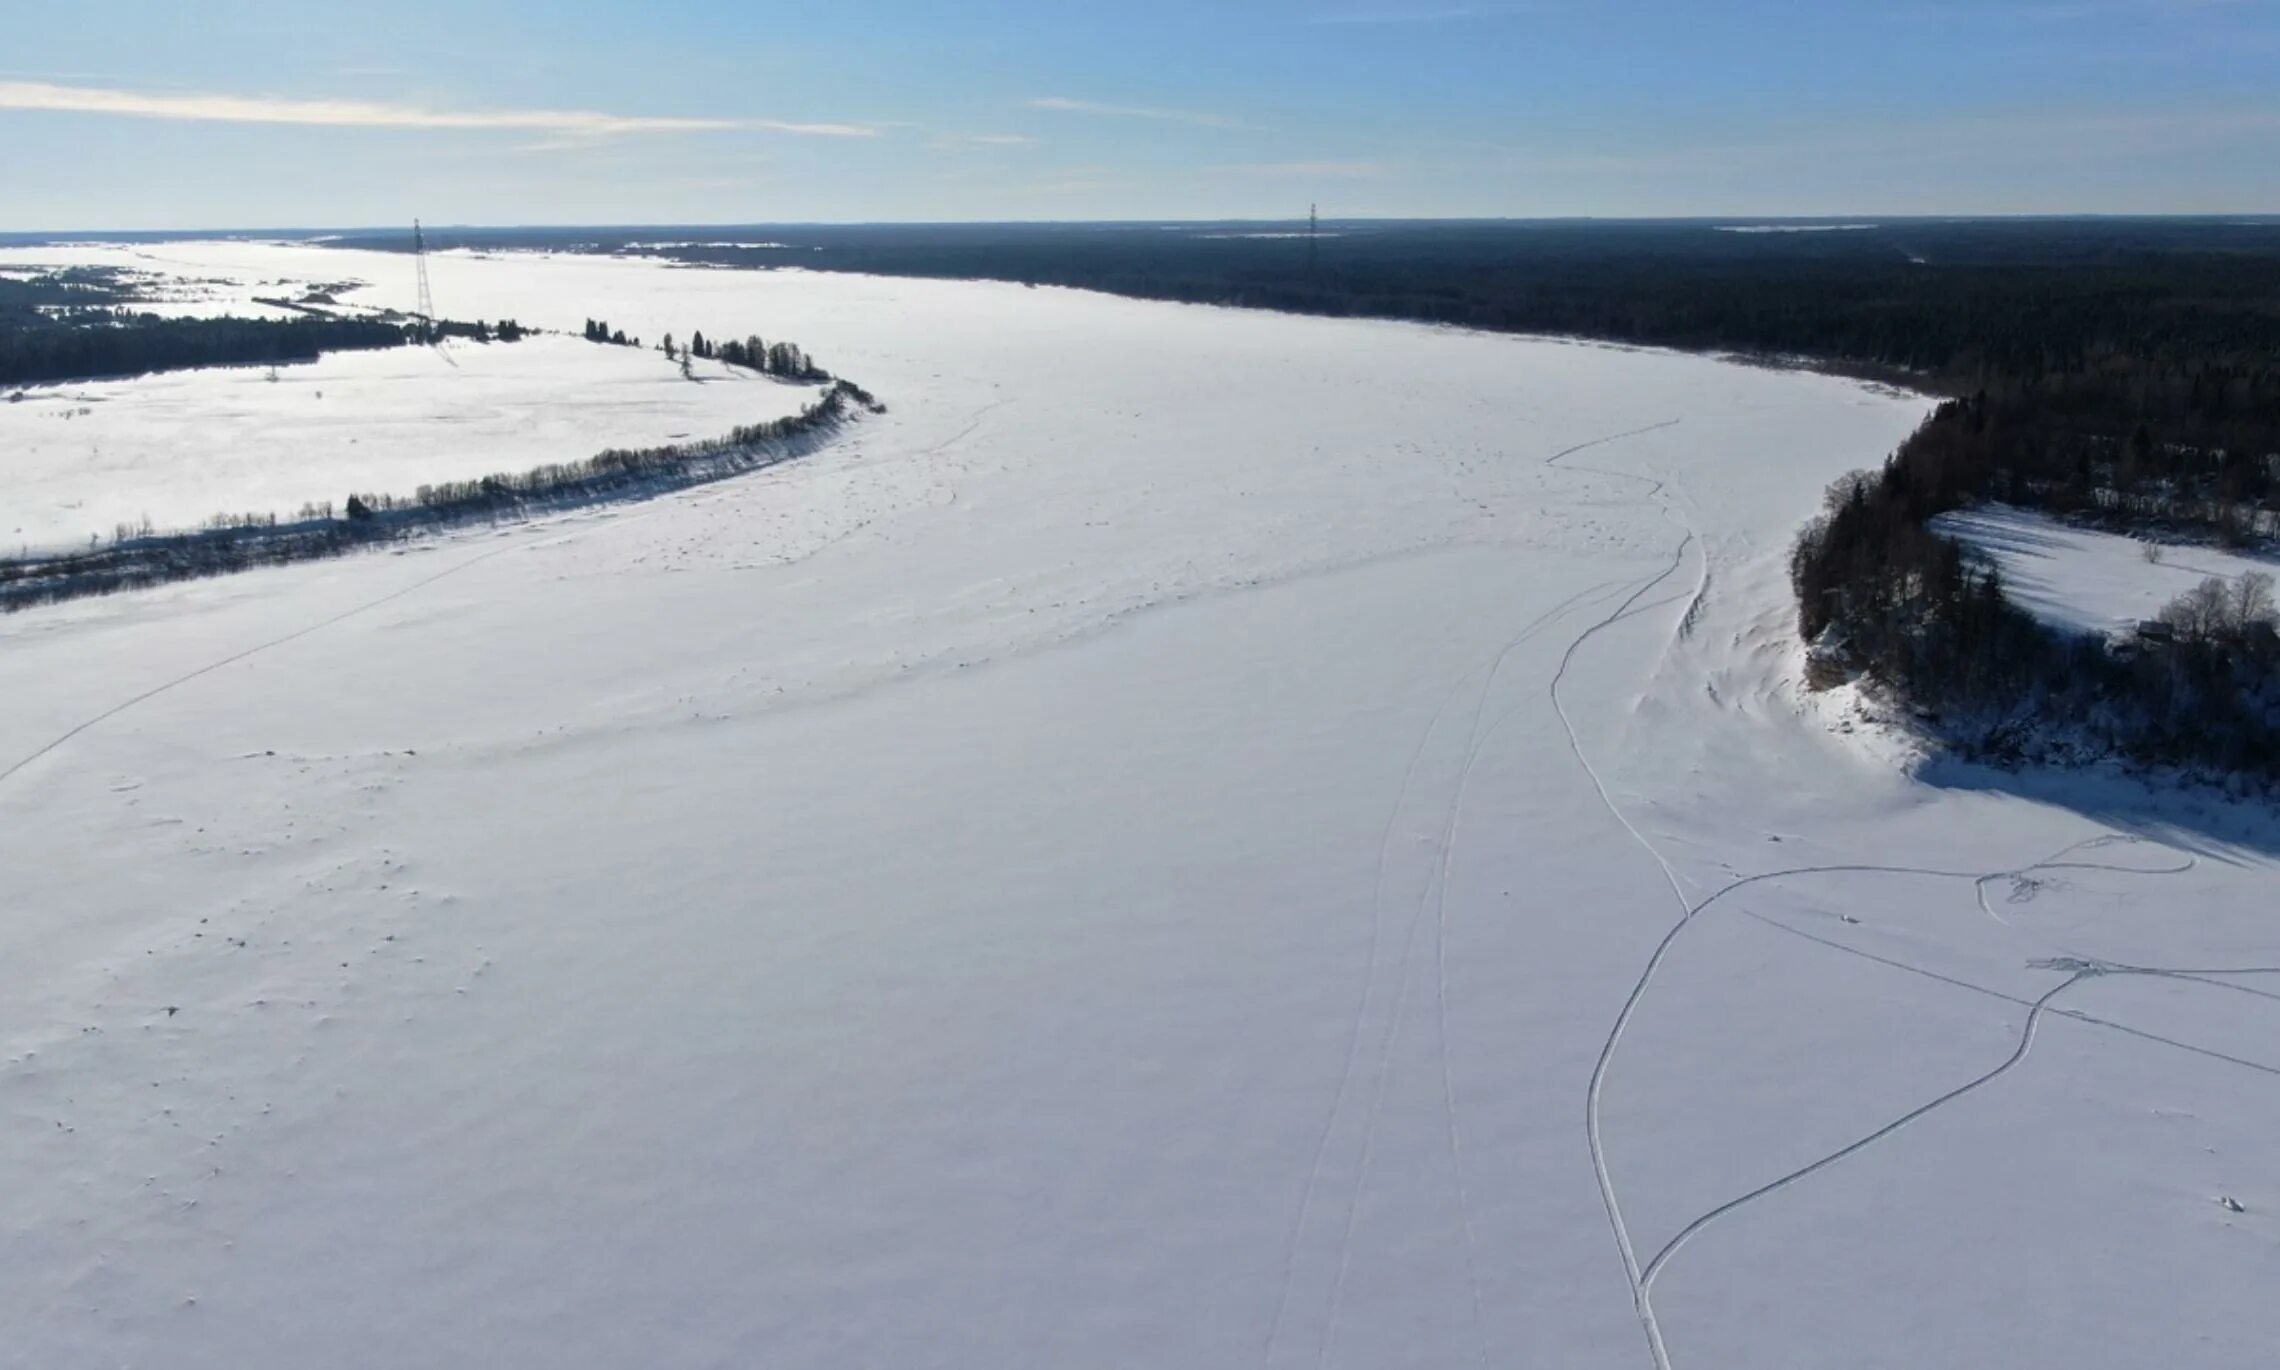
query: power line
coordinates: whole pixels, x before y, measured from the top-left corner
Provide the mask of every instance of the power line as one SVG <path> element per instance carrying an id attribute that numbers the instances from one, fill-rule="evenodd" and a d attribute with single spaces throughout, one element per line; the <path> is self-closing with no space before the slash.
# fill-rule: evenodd
<path id="1" fill-rule="evenodd" d="M 413 254 L 415 258 L 417 281 L 417 305 L 416 316 L 419 320 L 423 342 L 440 342 L 440 336 L 436 327 L 426 248 L 420 222 L 414 219 Z"/>

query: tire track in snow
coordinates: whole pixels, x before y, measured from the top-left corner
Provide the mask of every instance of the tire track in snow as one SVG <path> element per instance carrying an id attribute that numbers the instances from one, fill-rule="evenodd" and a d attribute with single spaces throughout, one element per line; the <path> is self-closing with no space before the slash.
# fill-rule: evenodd
<path id="1" fill-rule="evenodd" d="M 1666 495 L 1667 483 L 1647 476 L 1578 465 L 1574 469 L 1643 483 L 1663 515 L 1686 532 L 1669 568 L 1645 583 L 1613 614 L 1585 631 L 1569 648 L 1552 680 L 1549 694 L 1577 762 L 1585 771 L 1604 806 L 1661 870 L 1683 913 L 1657 944 L 1623 1004 L 1594 1065 L 1586 1098 L 1586 1131 L 1601 1194 L 1633 1294 L 1634 1306 L 1658 1370 L 1671 1370 L 1669 1351 L 1653 1309 L 1648 1282 L 1671 1252 L 1668 1247 L 1647 1267 L 1640 1266 L 1609 1168 L 1600 1118 L 1606 1078 L 1624 1033 L 1657 972 L 1680 935 L 1697 914 L 1747 879 L 1698 903 L 1690 901 L 1673 867 L 1616 804 L 1601 774 L 1593 767 L 1559 695 L 1575 656 L 1585 643 L 1631 614 L 1633 605 L 1677 571 L 1688 547 L 1700 543 L 1695 530 L 1675 514 Z M 2029 1024 L 2016 1057 L 1990 1075 L 1940 1099 L 1840 1153 L 1815 1164 L 1805 1174 L 1869 1144 L 1923 1113 L 1941 1106 L 2008 1070 L 2031 1044 L 2033 1029 L 2052 997 L 2088 974 L 2113 973 L 2109 968 L 2087 968 L 2030 1006 Z M 1680 637 L 1691 631 L 1707 596 L 1710 576 L 1708 549 L 1703 548 L 1701 576 L 1680 628 Z M 1591 447 L 1672 426 L 1674 420 L 1576 446 L 1551 458 L 1548 465 Z M 1745 1206 L 1763 1193 L 1743 1197 L 1686 1229 L 1689 1234 L 1710 1220 Z M 1804 1177 L 1802 1173 L 1776 1183 L 1776 1188 Z M 1981 878 L 1971 873 L 1937 872 L 1965 878 Z M 2060 856 L 2095 843 L 2078 844 Z M 2004 872 L 1985 878 L 2002 879 Z M 2254 1062 L 2237 1062 L 2263 1069 Z"/>
<path id="2" fill-rule="evenodd" d="M 510 551 L 531 549 L 545 544 L 516 544 L 491 549 L 397 590 L 281 636 L 256 644 L 160 683 L 113 706 L 66 730 L 44 745 L 0 771 L 0 784 L 79 736 L 141 704 L 202 677 L 386 605 Z"/>
<path id="3" fill-rule="evenodd" d="M 2248 975 L 2280 973 L 2265 969 L 2224 969 L 2208 973 L 2132 967 L 2117 964 L 2109 973 L 2175 979 L 2280 1002 L 2280 994 L 2211 977 L 2215 975 Z"/>
<path id="4" fill-rule="evenodd" d="M 1827 1155 L 1714 1208 L 1689 1223 L 1640 1270 L 1638 1289 L 1644 1317 L 1651 1320 L 1651 1283 L 1684 1244 L 1708 1226 L 1894 1134 L 1908 1125 L 1997 1079 L 2025 1059 L 2044 1014 L 2056 1015 L 2279 1077 L 2280 1067 L 2231 1055 L 2053 1004 L 2062 993 L 2087 979 L 2139 975 L 2193 979 L 2202 974 L 2280 973 L 2280 968 L 2220 969 L 2181 972 L 2139 967 L 2069 954 L 2039 964 L 2071 971 L 2067 980 L 2033 1001 L 1818 936 L 1745 908 L 1739 911 L 1764 925 L 1855 956 L 2029 1009 L 2018 1047 L 2003 1063 Z M 1740 878 L 1695 904 L 1665 938 L 1650 962 L 1649 973 L 1698 914 L 1745 888 L 1773 881 L 1820 874 L 1877 874 L 1972 881 L 1984 910 L 1987 884 L 2051 869 L 2080 869 L 2157 877 L 2183 874 L 2198 866 L 2196 857 L 2170 867 L 2140 867 L 2063 859 L 2083 849 L 2142 840 L 2111 833 L 2069 846 L 2045 860 L 2013 870 L 1988 873 L 1890 865 L 1838 864 L 1792 868 Z M 1649 1335 L 1660 1365 L 1669 1365 L 1656 1324 Z"/>
<path id="5" fill-rule="evenodd" d="M 1450 1063 L 1449 1044 L 1447 944 L 1449 926 L 1447 900 L 1457 840 L 1470 783 L 1484 749 L 1509 714 L 1501 715 L 1483 731 L 1479 723 L 1504 661 L 1553 616 L 1548 614 L 1531 625 L 1506 645 L 1493 664 L 1474 713 L 1474 733 L 1456 784 L 1449 818 L 1441 843 L 1441 856 L 1435 893 L 1435 995 L 1439 1073 L 1447 1143 L 1465 1245 L 1464 1249 L 1478 1362 L 1484 1369 L 1488 1361 L 1483 1290 L 1479 1273 L 1479 1243 L 1467 1178 L 1457 1100 Z M 1616 582 L 1605 583 L 1564 603 L 1555 613 L 1615 588 Z"/>
<path id="6" fill-rule="evenodd" d="M 1344 1291 L 1350 1272 L 1354 1230 L 1362 1197 L 1374 1158 L 1376 1137 L 1391 1073 L 1391 1058 L 1407 1008 L 1410 981 L 1409 968 L 1418 925 L 1423 921 L 1423 908 L 1433 886 L 1430 880 L 1408 922 L 1397 967 L 1397 989 L 1393 1013 L 1379 1048 L 1375 1085 L 1367 1116 L 1362 1153 L 1339 1242 L 1339 1261 L 1330 1294 L 1323 1339 L 1318 1345 L 1316 1360 L 1317 1370 L 1326 1365 L 1335 1345 L 1341 1322 Z"/>
<path id="7" fill-rule="evenodd" d="M 1934 1098 L 1860 1138 L 1789 1173 L 1707 1211 L 1678 1232 L 1647 1265 L 1641 1275 L 1642 1286 L 1649 1290 L 1658 1273 L 1688 1240 L 1715 1221 L 1782 1190 L 1894 1134 L 1910 1124 L 2000 1078 L 2025 1060 L 2032 1046 L 2041 1017 L 2059 994 L 2100 973 L 2092 968 L 2075 969 L 2067 978 L 2031 1003 L 2017 1046 L 2004 1061 L 1985 1073 Z"/>
<path id="8" fill-rule="evenodd" d="M 1683 421 L 1679 417 L 1589 440 L 1559 451 L 1545 460 L 1545 466 L 1558 466 L 1568 458 L 1581 452 L 1676 426 Z M 1601 475 L 1642 481 L 1653 487 L 1653 493 L 1660 494 L 1664 487 L 1664 482 L 1633 473 L 1603 470 L 1590 467 L 1579 466 L 1570 468 Z"/>
<path id="9" fill-rule="evenodd" d="M 2040 942 L 2061 956 L 2100 966 L 2105 973 L 2176 979 L 2262 998 L 2280 1000 L 2280 994 L 2211 977 L 2280 974 L 2280 967 L 2263 966 L 2210 968 L 2145 966 L 2091 955 L 2058 943 L 2002 917 L 1988 897 L 1988 886 L 2006 878 L 2014 883 L 2014 903 L 2022 889 L 2031 894 L 2044 888 L 2044 883 L 2033 878 L 2041 872 L 2079 870 L 2152 876 L 2182 875 L 2198 868 L 2201 859 L 2188 853 L 2178 865 L 2163 867 L 2136 867 L 2097 862 L 2064 860 L 2077 852 L 2119 845 L 2137 845 L 2146 839 L 2122 834 L 2109 834 L 2076 843 L 2044 861 L 2018 871 L 1993 873 L 1974 880 L 1975 893 L 1980 910 L 1996 923 Z"/>
<path id="10" fill-rule="evenodd" d="M 1281 1291 L 1262 1351 L 1262 1367 L 1272 1363 L 1288 1313 L 1296 1277 L 1297 1253 L 1321 1178 L 1323 1164 L 1359 1058 L 1363 1027 L 1375 988 L 1384 922 L 1382 908 L 1388 858 L 1396 827 L 1418 767 L 1437 727 L 1473 672 L 1469 669 L 1451 684 L 1411 751 L 1381 836 L 1372 887 L 1370 944 L 1362 987 L 1350 1028 L 1340 1077 L 1310 1160 L 1308 1175 L 1287 1237 Z"/>
<path id="11" fill-rule="evenodd" d="M 1559 696 L 1559 689 L 1582 645 L 1638 610 L 1639 602 L 1682 567 L 1688 549 L 1698 543 L 1694 531 L 1673 515 L 1665 495 L 1666 483 L 1652 477 L 1579 465 L 1567 468 L 1617 479 L 1636 481 L 1648 487 L 1648 497 L 1657 501 L 1661 516 L 1680 526 L 1684 535 L 1673 552 L 1671 565 L 1642 583 L 1611 613 L 1589 627 L 1566 648 L 1547 691 L 1576 759 L 1591 780 L 1604 807 L 1657 862 L 1683 908 L 1688 901 L 1674 871 L 1615 804 L 1598 772 L 1591 765 Z M 1598 1096 L 1607 1058 L 1646 985 L 1642 976 L 1625 1008 L 1594 1072 L 1592 1089 L 1587 1105 L 1587 1130 L 1590 1134 L 1595 1170 L 1634 1295 L 1634 1303 L 1658 1366 L 1666 1370 L 1670 1362 L 1640 1282 L 1638 1262 L 1606 1168 L 1598 1131 Z M 1555 466 L 1584 451 L 1675 426 L 1683 420 L 1675 418 L 1572 445 L 1546 458 L 1545 466 Z M 1691 625 L 1707 592 L 1709 576 L 1707 552 L 1681 632 Z M 1675 927 L 1657 950 L 1658 961 L 1676 931 Z M 1467 759 L 1467 775 L 1478 752 L 1477 740 Z M 1447 1097 L 1454 1131 L 1453 1091 Z M 1442 896 L 1445 902 L 1446 846 L 1445 841 Z M 1342 1288 L 1345 1271 L 1342 1262 L 1339 1283 Z M 1333 1335 L 1337 1303 L 1333 1299 Z M 1348 1242 L 1350 1250 L 1351 1219 L 1349 1214 Z M 1365 1176 L 1369 1153 L 1365 1146 Z M 1383 1078 L 1381 1073 L 1380 1094 L 1382 1099 Z M 1486 688 L 1481 701 L 1485 707 Z M 1396 1029 L 1400 1010 L 1397 1005 Z"/>
<path id="12" fill-rule="evenodd" d="M 602 529 L 616 530 L 676 506 L 672 498 L 682 491 L 668 491 L 648 509 L 601 518 L 551 538 L 493 548 L 392 592 L 273 639 L 267 640 L 165 681 L 123 701 L 71 727 L 0 772 L 0 784 L 90 730 L 146 702 L 200 678 L 408 596 L 435 583 L 510 552 L 543 550 Z M 965 441 L 981 428 L 991 411 L 1010 401 L 998 400 L 976 412 L 973 421 L 957 435 L 912 456 L 931 457 Z"/>
<path id="13" fill-rule="evenodd" d="M 2023 1007 L 2031 1007 L 2032 1001 L 1999 990 L 1817 935 L 1745 907 L 1735 911 L 1769 928 L 1850 956 L 1986 997 Z M 2048 1010 L 2057 1016 L 2280 1078 L 2280 1065 L 2272 1065 L 2159 1034 L 2074 1009 L 2060 1007 Z M 1865 867 L 1869 873 L 1921 874 L 1904 870 L 1885 870 Z M 2127 974 L 2110 969 L 2107 974 Z"/>
<path id="14" fill-rule="evenodd" d="M 1391 1074 L 1391 1058 L 1405 1018 L 1415 934 L 1427 904 L 1446 875 L 1446 851 L 1454 833 L 1457 809 L 1461 806 L 1463 777 L 1469 776 L 1478 756 L 1482 738 L 1480 723 L 1498 674 L 1511 654 L 1550 624 L 1577 606 L 1609 592 L 1618 583 L 1608 581 L 1568 597 L 1527 624 L 1486 663 L 1487 673 L 1468 722 L 1465 761 L 1441 838 L 1444 860 L 1422 890 L 1407 926 L 1397 967 L 1395 1008 L 1378 1046 L 1376 1082 L 1366 1118 L 1362 1154 L 1339 1242 L 1339 1264 L 1329 1297 L 1324 1337 L 1318 1345 L 1317 1366 L 1327 1361 L 1336 1340 L 1345 1285 L 1350 1271 L 1353 1234 L 1361 1199 L 1372 1166 L 1377 1131 Z M 1356 1054 L 1370 989 L 1366 984 L 1363 1001 L 1355 1019 L 1347 1066 L 1316 1154 L 1316 1174 L 1358 1058 Z M 1429 740 L 1431 732 L 1468 679 L 1482 667 L 1461 675 L 1444 700 L 1411 758 L 1411 775 Z M 1398 796 L 1380 850 L 1379 876 L 1381 893 L 1385 860 L 1403 798 Z M 1285 1315 L 1279 1311 L 1269 1339 L 1266 1357 L 1271 1360 Z M 1287 1308 L 1296 1249 L 1295 1232 L 1291 1258 L 1287 1265 L 1283 1305 Z M 1314 1186 L 1312 1180 L 1302 1201 L 1301 1223 Z M 1376 944 L 1373 940 L 1372 980 L 1374 984 Z"/>
<path id="15" fill-rule="evenodd" d="M 1479 1272 L 1479 1243 L 1470 1196 L 1449 1049 L 1447 942 L 1448 938 L 1447 895 L 1453 861 L 1454 844 L 1473 763 L 1469 760 L 1458 786 L 1456 806 L 1452 813 L 1448 839 L 1444 844 L 1436 904 L 1435 965 L 1436 984 L 1437 1051 L 1446 1137 L 1464 1240 L 1464 1253 L 1478 1363 L 1485 1370 L 1488 1362 L 1483 1293 Z"/>
<path id="16" fill-rule="evenodd" d="M 1664 935 L 1625 1000 L 1594 1065 L 1587 1092 L 1585 1124 L 1595 1175 L 1633 1297 L 1634 1308 L 1658 1370 L 1670 1370 L 1668 1351 L 1643 1283 L 1642 1273 L 1606 1159 L 1600 1123 L 1600 1105 L 1606 1073 L 1621 1038 L 1660 963 L 1691 915 L 1690 910 Z M 1591 763 L 1559 691 L 1583 646 L 1627 616 L 1633 607 L 1680 569 L 1689 549 L 1700 545 L 1695 531 L 1672 513 L 1663 482 L 1648 476 L 1579 466 L 1575 469 L 1646 484 L 1663 517 L 1680 527 L 1684 535 L 1673 553 L 1670 567 L 1643 582 L 1618 609 L 1569 643 L 1547 691 L 1575 759 L 1589 779 L 1601 803 L 1630 836 L 1654 860 L 1683 910 L 1690 903 L 1676 872 L 1616 804 L 1602 776 Z M 1575 447 L 1552 458 L 1548 465 L 1594 446 L 1675 426 L 1675 419 Z M 1709 576 L 1708 554 L 1704 548 L 1696 595 L 1706 594 Z"/>

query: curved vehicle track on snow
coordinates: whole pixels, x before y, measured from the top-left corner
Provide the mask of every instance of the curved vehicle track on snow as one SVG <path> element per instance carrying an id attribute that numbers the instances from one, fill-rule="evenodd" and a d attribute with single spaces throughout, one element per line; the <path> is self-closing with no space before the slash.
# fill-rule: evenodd
<path id="1" fill-rule="evenodd" d="M 2170 970 L 2130 966 L 2061 952 L 2038 965 L 2068 972 L 2065 979 L 2031 1002 L 2014 1051 L 1996 1066 L 1799 1168 L 1712 1208 L 1689 1222 L 1647 1262 L 1640 1263 L 1607 1157 L 1602 1115 L 1603 1092 L 1625 1034 L 1662 966 L 1696 917 L 1738 890 L 1776 879 L 1835 872 L 1897 874 L 1972 881 L 1981 911 L 2002 923 L 1985 896 L 1988 884 L 2048 870 L 2095 870 L 2152 877 L 2183 874 L 2197 863 L 2190 856 L 2180 865 L 2151 869 L 2064 859 L 2086 849 L 2139 840 L 2108 833 L 2072 845 L 2044 861 L 2006 871 L 1974 872 L 1868 865 L 1803 867 L 1742 878 L 1695 903 L 1666 857 L 1624 813 L 1583 744 L 1559 692 L 1578 653 L 1596 636 L 1630 616 L 1676 599 L 1641 606 L 1640 601 L 1677 572 L 1699 536 L 1671 507 L 1665 482 L 1634 473 L 1577 465 L 1571 469 L 1643 483 L 1661 514 L 1683 530 L 1670 566 L 1644 582 L 1608 616 L 1586 629 L 1565 651 L 1548 691 L 1569 746 L 1603 806 L 1657 866 L 1682 912 L 1657 943 L 1620 1007 L 1596 1060 L 1586 1090 L 1585 1124 L 1594 1170 L 1637 1315 L 1656 1370 L 1672 1370 L 1672 1355 L 1652 1302 L 1652 1283 L 1685 1244 L 1707 1227 L 1865 1150 L 2002 1077 L 2026 1060 L 2043 1016 L 2055 1014 L 2279 1077 L 2279 1068 L 2054 1006 L 2061 994 L 2087 980 L 2109 976 L 2157 976 L 2250 993 L 2263 992 L 2204 977 L 2280 973 L 2280 968 L 2266 966 Z M 2017 1003 L 2015 997 L 1869 953 L 1858 953 L 1878 962 Z M 1679 633 L 1690 631 L 1708 594 L 1710 573 L 1706 554 Z M 1572 447 L 1551 460 L 1555 463 L 1574 453 L 1672 426 L 1673 420 Z M 1844 951 L 1856 950 L 1753 913 L 1765 925 Z"/>

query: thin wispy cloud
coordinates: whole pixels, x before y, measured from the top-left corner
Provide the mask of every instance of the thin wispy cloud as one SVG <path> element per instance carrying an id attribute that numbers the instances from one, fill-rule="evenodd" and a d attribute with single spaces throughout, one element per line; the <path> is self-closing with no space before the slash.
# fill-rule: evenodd
<path id="1" fill-rule="evenodd" d="M 511 154 L 544 154 L 567 153 L 588 157 L 614 152 L 621 146 L 613 137 L 567 134 L 560 136 L 552 136 L 506 146 L 503 150 Z"/>
<path id="2" fill-rule="evenodd" d="M 1240 128 L 1244 125 L 1229 117 L 1205 112 L 1119 104 L 1062 97 L 1039 97 L 1026 101 L 1027 108 L 1047 111 L 1181 123 L 1220 128 Z"/>
<path id="3" fill-rule="evenodd" d="M 970 150 L 1024 148 L 1037 146 L 1040 140 L 1032 135 L 1013 133 L 971 133 L 943 132 L 935 135 L 929 142 L 930 147 L 945 150 Z"/>
<path id="4" fill-rule="evenodd" d="M 442 110 L 413 105 L 361 100 L 320 100 L 210 93 L 167 93 L 23 81 L 0 81 L 0 110 L 23 110 L 174 121 L 354 128 L 437 130 L 499 130 L 548 133 L 564 137 L 605 138 L 631 135 L 729 131 L 758 131 L 810 136 L 856 138 L 876 136 L 877 130 L 866 124 L 731 118 L 621 115 L 587 110 L 507 109 Z"/>
<path id="5" fill-rule="evenodd" d="M 1464 5 L 1335 13 L 1315 16 L 1307 22 L 1319 25 L 1382 25 L 1431 24 L 1508 17 L 1531 12 L 1535 5 L 1514 4 L 1510 5 Z"/>
<path id="6" fill-rule="evenodd" d="M 1217 172 L 1280 178 L 1331 179 L 1366 179 L 1385 175 L 1389 169 L 1385 163 L 1362 161 L 1327 160 L 1300 160 L 1294 161 L 1229 164 L 1215 167 Z"/>

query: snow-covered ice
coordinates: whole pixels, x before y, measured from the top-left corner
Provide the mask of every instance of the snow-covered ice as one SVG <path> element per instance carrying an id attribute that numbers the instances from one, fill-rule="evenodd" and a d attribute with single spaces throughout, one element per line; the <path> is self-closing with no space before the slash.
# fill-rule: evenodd
<path id="1" fill-rule="evenodd" d="M 2010 599 L 2041 620 L 2072 632 L 2114 634 L 2156 617 L 2166 605 L 2212 576 L 2229 581 L 2251 573 L 2275 574 L 2280 568 L 2272 559 L 2200 545 L 2158 544 L 2157 560 L 2148 560 L 2145 541 L 2125 535 L 2072 525 L 2034 511 L 1996 504 L 1945 514 L 1935 520 L 1934 527 L 1977 551 L 1999 568 Z"/>
<path id="2" fill-rule="evenodd" d="M 0 621 L 0 1324 L 23 1365 L 1295 1366 L 2265 1366 L 2280 1329 L 2267 1289 L 2280 1265 L 2280 1022 L 2268 819 L 2104 781 L 1923 783 L 1824 729 L 1797 696 L 1784 552 L 1828 480 L 1891 449 L 1924 405 L 1840 381 L 1675 356 L 1370 322 L 1297 319 L 985 284 L 675 270 L 630 259 L 444 257 L 435 291 L 491 318 L 794 337 L 892 406 L 812 458 L 668 498 L 338 560 L 29 611 Z M 383 304 L 410 293 L 401 260 L 254 245 L 174 245 L 209 271 L 361 276 Z"/>
<path id="3" fill-rule="evenodd" d="M 453 340 L 441 346 L 333 353 L 297 366 L 215 368 L 27 388 L 18 402 L 0 404 L 0 548 L 64 546 L 147 518 L 159 529 L 193 526 L 214 513 L 273 512 L 287 517 L 309 502 L 344 503 L 349 492 L 410 495 L 419 485 L 582 459 L 605 449 L 705 438 L 795 413 L 820 392 L 711 361 L 693 362 L 694 383 L 658 350 L 596 345 L 576 336 L 548 335 L 509 344 Z"/>

